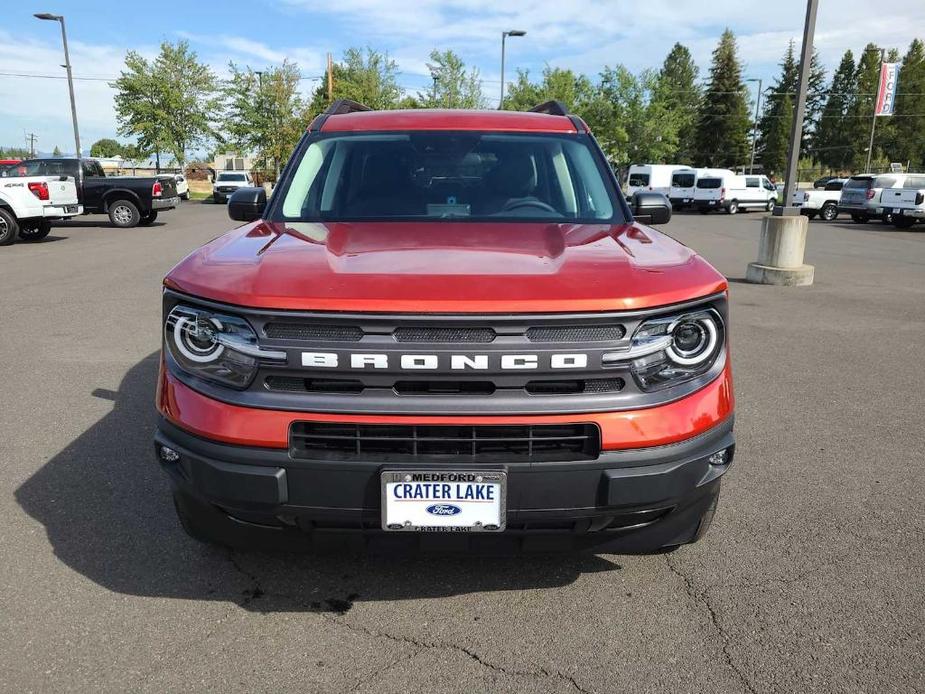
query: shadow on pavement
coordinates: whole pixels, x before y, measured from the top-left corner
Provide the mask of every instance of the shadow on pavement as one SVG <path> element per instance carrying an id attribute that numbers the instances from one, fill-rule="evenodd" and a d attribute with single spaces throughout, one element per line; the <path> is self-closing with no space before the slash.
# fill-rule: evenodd
<path id="1" fill-rule="evenodd" d="M 167 480 L 154 458 L 151 437 L 157 420 L 153 405 L 158 359 L 156 352 L 129 369 L 117 392 L 97 388 L 91 395 L 113 402 L 113 410 L 64 448 L 15 491 L 16 500 L 31 517 L 42 523 L 58 560 L 108 590 L 129 595 L 228 601 L 256 611 L 307 611 L 346 612 L 354 602 L 442 597 L 470 593 L 560 587 L 574 582 L 581 574 L 620 569 L 619 565 L 593 555 L 509 558 L 378 558 L 362 556 L 247 553 L 199 544 L 185 535 L 175 517 Z"/>
<path id="2" fill-rule="evenodd" d="M 109 221 L 107 216 L 99 221 L 79 220 L 81 221 L 62 221 L 54 223 L 54 228 L 62 229 L 75 228 L 108 228 L 117 229 L 121 231 L 129 231 L 135 229 L 145 229 L 163 226 L 167 223 L 163 221 L 155 221 L 148 225 L 139 225 L 135 227 L 123 228 L 117 227 Z"/>

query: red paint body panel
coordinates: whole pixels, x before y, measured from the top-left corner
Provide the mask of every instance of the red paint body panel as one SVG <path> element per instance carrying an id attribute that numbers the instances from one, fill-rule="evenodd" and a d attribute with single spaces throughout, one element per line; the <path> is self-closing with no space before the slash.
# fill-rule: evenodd
<path id="1" fill-rule="evenodd" d="M 539 113 L 506 111 L 450 110 L 434 109 L 430 110 L 397 110 L 358 112 L 330 116 L 324 122 L 321 132 L 437 130 L 452 130 L 461 131 L 474 130 L 492 132 L 538 132 L 577 133 L 571 119 Z"/>
<path id="2" fill-rule="evenodd" d="M 641 410 L 605 413 L 544 416 L 479 417 L 425 416 L 369 416 L 280 411 L 247 408 L 226 404 L 202 395 L 180 382 L 165 369 L 162 360 L 157 393 L 158 409 L 168 420 L 191 433 L 210 439 L 232 444 L 279 448 L 287 448 L 290 422 L 300 420 L 389 424 L 519 424 L 523 423 L 542 424 L 593 422 L 601 427 L 603 449 L 640 448 L 674 443 L 703 433 L 731 416 L 734 406 L 731 371 L 728 364 L 720 376 L 704 388 L 687 397 L 669 404 Z"/>
<path id="3" fill-rule="evenodd" d="M 509 313 L 594 312 L 650 308 L 686 301 L 725 290 L 727 280 L 691 249 L 651 228 L 636 223 L 616 225 L 600 224 L 421 222 L 260 223 L 243 225 L 196 250 L 169 272 L 164 284 L 183 293 L 227 303 L 258 308 L 329 311 L 462 313 Z"/>

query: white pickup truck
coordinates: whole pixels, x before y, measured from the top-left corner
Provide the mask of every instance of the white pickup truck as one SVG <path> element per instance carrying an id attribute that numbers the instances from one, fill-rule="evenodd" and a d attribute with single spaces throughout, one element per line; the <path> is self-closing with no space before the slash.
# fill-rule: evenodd
<path id="1" fill-rule="evenodd" d="M 841 195 L 841 191 L 847 179 L 831 179 L 825 184 L 824 189 L 798 190 L 793 193 L 791 204 L 799 209 L 802 214 L 812 219 L 817 216 L 826 221 L 833 221 L 838 215 L 838 205 Z"/>
<path id="2" fill-rule="evenodd" d="M 925 221 L 925 174 L 908 174 L 904 180 L 901 188 L 888 188 L 883 190 L 881 194 L 881 202 L 885 211 L 892 214 L 892 221 L 895 227 L 903 229 L 910 228 L 918 221 Z"/>
<path id="3" fill-rule="evenodd" d="M 47 236 L 51 228 L 51 221 L 75 216 L 82 213 L 82 206 L 78 204 L 77 189 L 74 178 L 59 176 L 33 176 L 12 178 L 0 177 L 0 247 L 14 243 L 17 237 L 24 241 L 37 241 Z"/>

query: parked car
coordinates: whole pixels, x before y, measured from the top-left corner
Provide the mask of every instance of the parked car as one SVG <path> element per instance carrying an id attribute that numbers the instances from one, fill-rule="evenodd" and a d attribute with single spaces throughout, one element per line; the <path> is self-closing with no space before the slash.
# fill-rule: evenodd
<path id="1" fill-rule="evenodd" d="M 777 202 L 777 192 L 775 186 L 764 175 L 737 175 L 730 172 L 717 175 L 703 176 L 697 180 L 693 205 L 703 214 L 719 209 L 723 209 L 730 214 L 751 209 L 772 210 Z"/>
<path id="2" fill-rule="evenodd" d="M 627 196 L 632 196 L 638 191 L 657 192 L 669 197 L 672 180 L 672 175 L 679 170 L 694 171 L 691 167 L 679 164 L 650 164 L 638 165 L 634 164 L 629 167 L 626 190 Z"/>
<path id="3" fill-rule="evenodd" d="M 652 227 L 670 220 L 671 206 L 662 194 L 638 191 L 630 207 L 587 126 L 554 101 L 525 114 L 512 111 L 376 111 L 339 99 L 309 125 L 270 199 L 262 187 L 241 188 L 230 198 L 227 211 L 238 227 L 191 253 L 170 271 L 164 284 L 154 454 L 171 483 L 181 527 L 199 541 L 238 546 L 334 546 L 347 541 L 396 553 L 429 545 L 434 551 L 501 552 L 585 549 L 607 552 L 652 552 L 699 540 L 708 529 L 718 502 L 722 478 L 734 460 L 734 393 L 728 347 L 728 281 L 699 254 Z"/>
<path id="4" fill-rule="evenodd" d="M 793 192 L 792 205 L 800 209 L 801 213 L 813 220 L 817 216 L 826 221 L 833 221 L 838 215 L 838 205 L 842 190 L 847 179 L 836 179 L 832 178 L 826 183 L 823 190 L 798 190 Z"/>
<path id="5" fill-rule="evenodd" d="M 78 202 L 77 187 L 73 178 L 60 176 L 19 176 L 0 178 L 0 246 L 12 244 L 18 238 L 24 241 L 37 241 L 47 236 L 50 231 L 52 221 L 69 218 L 81 214 L 82 210 Z"/>
<path id="6" fill-rule="evenodd" d="M 240 188 L 249 187 L 254 185 L 250 172 L 238 171 L 223 171 L 217 173 L 213 186 L 213 200 L 218 203 L 223 203 L 227 201 L 228 197 Z"/>
<path id="7" fill-rule="evenodd" d="M 925 174 L 906 174 L 901 187 L 884 189 L 881 193 L 881 201 L 885 209 L 891 213 L 894 226 L 903 229 L 910 228 L 918 221 L 925 221 Z"/>
<path id="8" fill-rule="evenodd" d="M 823 176 L 813 182 L 813 189 L 825 189 L 826 185 L 831 181 L 839 178 L 835 176 Z"/>
<path id="9" fill-rule="evenodd" d="M 175 208 L 179 203 L 174 182 L 171 176 L 131 177 L 107 177 L 98 161 L 93 159 L 59 158 L 25 160 L 14 166 L 3 169 L 0 173 L 2 177 L 17 177 L 38 175 L 67 176 L 75 179 L 79 203 L 83 206 L 83 214 L 107 214 L 113 225 L 122 228 L 151 224 L 157 217 L 159 212 Z"/>
<path id="10" fill-rule="evenodd" d="M 855 223 L 866 223 L 873 218 L 879 218 L 885 223 L 892 223 L 892 212 L 884 207 L 881 201 L 881 194 L 884 188 L 902 187 L 906 174 L 896 173 L 886 174 L 863 174 L 852 176 L 845 183 L 838 206 L 838 211 L 847 213 Z"/>
<path id="11" fill-rule="evenodd" d="M 706 176 L 715 176 L 734 175 L 732 171 L 725 169 L 696 168 L 698 169 L 679 169 L 672 174 L 670 187 L 668 195 L 674 209 L 681 209 L 693 205 L 696 188 L 696 181 L 700 178 Z"/>
<path id="12" fill-rule="evenodd" d="M 173 175 L 178 197 L 184 200 L 189 200 L 189 187 L 188 182 L 184 174 L 178 173 Z"/>

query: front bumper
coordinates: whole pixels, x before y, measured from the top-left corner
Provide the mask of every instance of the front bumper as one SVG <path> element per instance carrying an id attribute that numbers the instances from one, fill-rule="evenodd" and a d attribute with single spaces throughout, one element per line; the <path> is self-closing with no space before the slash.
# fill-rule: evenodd
<path id="1" fill-rule="evenodd" d="M 155 453 L 176 488 L 178 503 L 232 545 L 249 533 L 262 547 L 275 546 L 288 549 L 354 546 L 358 549 L 428 549 L 474 551 L 548 551 L 593 548 L 597 551 L 650 551 L 695 540 L 702 526 L 701 519 L 715 508 L 721 477 L 728 469 L 734 453 L 733 417 L 697 436 L 670 445 L 603 451 L 596 461 L 495 464 L 438 463 L 390 464 L 371 462 L 291 459 L 287 450 L 225 444 L 193 435 L 161 418 L 155 437 Z M 471 534 L 389 533 L 381 530 L 380 474 L 382 470 L 478 469 L 507 471 L 507 528 L 504 532 Z M 165 462 L 159 452 L 164 445 L 180 453 L 179 461 Z M 718 465 L 710 462 L 710 455 L 727 449 L 728 462 Z"/>
<path id="2" fill-rule="evenodd" d="M 152 210 L 164 210 L 176 208 L 180 204 L 179 197 L 173 197 L 169 198 L 153 198 L 151 206 Z"/>

